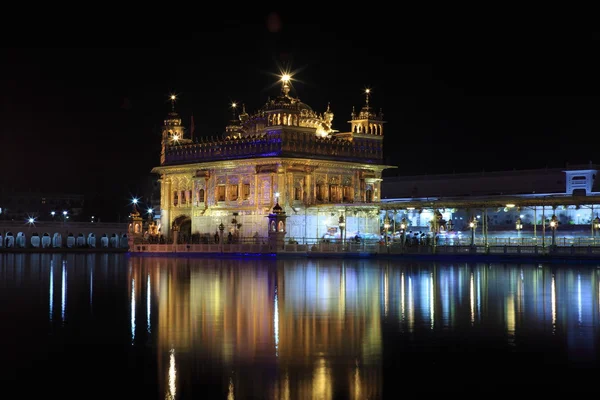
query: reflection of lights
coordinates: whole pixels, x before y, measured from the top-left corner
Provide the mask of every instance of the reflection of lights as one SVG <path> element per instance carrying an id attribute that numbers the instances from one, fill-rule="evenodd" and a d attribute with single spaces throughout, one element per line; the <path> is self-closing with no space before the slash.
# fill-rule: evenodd
<path id="1" fill-rule="evenodd" d="M 317 399 L 328 399 L 332 398 L 331 377 L 330 370 L 327 365 L 325 360 L 322 358 L 317 361 L 317 365 L 313 374 L 313 393 L 312 398 Z"/>
<path id="2" fill-rule="evenodd" d="M 402 272 L 401 275 L 401 317 L 404 322 L 405 316 L 405 281 L 404 272 Z"/>
<path id="3" fill-rule="evenodd" d="M 362 398 L 361 391 L 361 380 L 360 371 L 357 359 L 355 370 L 354 379 L 354 394 L 353 398 L 357 399 Z"/>
<path id="4" fill-rule="evenodd" d="M 168 374 L 169 392 L 167 396 L 168 399 L 175 399 L 176 391 L 176 373 L 177 373 L 176 369 L 175 360 L 174 349 L 171 349 L 170 354 L 169 369 Z"/>
<path id="5" fill-rule="evenodd" d="M 582 321 L 582 306 L 581 287 L 581 277 L 579 273 L 578 276 L 578 288 L 577 286 L 578 294 L 578 321 L 581 325 Z"/>
<path id="6" fill-rule="evenodd" d="M 151 290 L 150 275 L 148 272 L 147 283 L 147 332 L 150 333 L 151 331 Z"/>
<path id="7" fill-rule="evenodd" d="M 409 324 L 409 329 L 411 332 L 413 327 L 414 321 L 414 303 L 412 289 L 412 280 L 410 276 L 409 275 L 408 282 L 408 294 Z"/>
<path id="8" fill-rule="evenodd" d="M 90 267 L 90 301 L 90 305 L 92 305 L 93 299 L 93 267 Z"/>
<path id="9" fill-rule="evenodd" d="M 278 302 L 278 298 L 277 287 L 275 287 L 274 304 L 274 332 L 275 348 L 276 356 L 278 356 L 279 333 L 279 317 Z"/>
<path id="10" fill-rule="evenodd" d="M 430 326 L 432 330 L 434 327 L 434 316 L 435 318 L 434 311 L 434 304 L 435 301 L 434 296 L 434 288 L 433 273 L 431 273 L 430 276 L 430 294 L 429 298 L 430 302 Z"/>
<path id="11" fill-rule="evenodd" d="M 388 274 L 387 269 L 384 274 L 384 314 L 387 318 L 388 312 L 388 304 L 389 300 L 388 285 Z"/>
<path id="12" fill-rule="evenodd" d="M 512 294 L 506 298 L 506 318 L 507 332 L 510 337 L 514 336 L 515 330 L 515 314 L 514 295 Z"/>
<path id="13" fill-rule="evenodd" d="M 67 275 L 66 266 L 66 261 L 63 261 L 62 276 L 62 286 L 61 291 L 62 289 L 61 298 L 61 317 L 63 321 L 65 320 L 66 302 L 67 291 L 66 286 Z"/>
<path id="14" fill-rule="evenodd" d="M 555 277 L 556 276 L 552 275 L 551 286 L 551 300 L 552 316 L 552 320 L 553 330 L 555 329 L 556 323 L 556 292 L 555 281 Z"/>
<path id="15" fill-rule="evenodd" d="M 131 287 L 131 329 L 132 345 L 135 338 L 135 280 L 136 279 L 132 278 Z"/>
<path id="16" fill-rule="evenodd" d="M 53 297 L 54 295 L 53 290 L 54 292 L 53 283 L 53 268 L 54 262 L 52 259 L 50 266 L 50 270 L 49 289 L 49 311 L 50 319 L 52 322 L 53 314 Z"/>
<path id="17" fill-rule="evenodd" d="M 234 388 L 233 379 L 230 377 L 229 383 L 228 390 L 227 400 L 233 400 L 235 399 L 234 394 Z"/>
<path id="18" fill-rule="evenodd" d="M 470 277 L 469 291 L 470 303 L 471 319 L 471 323 L 474 323 L 475 312 L 474 287 L 474 277 L 472 271 Z"/>

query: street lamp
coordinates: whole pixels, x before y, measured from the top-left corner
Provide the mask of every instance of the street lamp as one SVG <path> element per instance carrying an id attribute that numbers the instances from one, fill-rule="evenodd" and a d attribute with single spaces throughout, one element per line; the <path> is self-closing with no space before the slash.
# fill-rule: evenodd
<path id="1" fill-rule="evenodd" d="M 387 213 L 384 219 L 384 227 L 385 243 L 387 247 L 388 239 L 388 230 L 390 226 L 390 221 L 387 215 Z"/>
<path id="2" fill-rule="evenodd" d="M 56 212 L 55 211 L 51 211 L 51 213 L 50 213 L 52 217 L 53 221 L 56 214 Z"/>
<path id="3" fill-rule="evenodd" d="M 516 219 L 515 227 L 517 231 L 518 237 L 520 237 L 521 231 L 523 228 L 522 221 L 520 217 Z"/>
<path id="4" fill-rule="evenodd" d="M 556 244 L 555 233 L 558 226 L 558 220 L 556 216 L 557 215 L 552 215 L 550 222 L 550 227 L 552 230 L 552 246 L 556 246 Z"/>
<path id="5" fill-rule="evenodd" d="M 222 222 L 221 222 L 218 227 L 218 228 L 220 232 L 220 243 L 222 247 L 223 245 L 223 234 L 225 227 Z"/>
<path id="6" fill-rule="evenodd" d="M 338 225 L 340 229 L 340 235 L 342 243 L 343 245 L 344 243 L 344 234 L 345 224 L 345 220 L 343 215 L 340 215 L 338 222 Z"/>
<path id="7" fill-rule="evenodd" d="M 471 230 L 471 246 L 474 246 L 475 232 L 475 231 L 477 227 L 477 220 L 474 216 L 469 223 L 469 226 Z"/>

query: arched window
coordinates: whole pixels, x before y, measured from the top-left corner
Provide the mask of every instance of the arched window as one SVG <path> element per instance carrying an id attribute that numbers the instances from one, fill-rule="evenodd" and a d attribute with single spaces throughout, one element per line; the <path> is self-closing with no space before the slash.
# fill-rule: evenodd
<path id="1" fill-rule="evenodd" d="M 204 203 L 205 201 L 205 193 L 204 189 L 199 189 L 198 194 L 198 200 L 200 203 Z"/>
<path id="2" fill-rule="evenodd" d="M 279 221 L 278 227 L 278 231 L 280 232 L 284 232 L 285 230 L 285 226 L 283 221 Z"/>
<path id="3" fill-rule="evenodd" d="M 373 200 L 373 193 L 371 188 L 367 189 L 365 193 L 366 195 L 366 201 L 367 203 L 371 203 Z"/>
<path id="4" fill-rule="evenodd" d="M 275 232 L 276 230 L 276 228 L 275 221 L 272 221 L 271 224 L 271 231 Z"/>

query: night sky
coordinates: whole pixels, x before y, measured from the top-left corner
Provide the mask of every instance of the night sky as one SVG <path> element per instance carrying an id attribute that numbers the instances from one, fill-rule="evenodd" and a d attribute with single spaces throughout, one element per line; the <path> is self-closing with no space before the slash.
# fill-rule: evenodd
<path id="1" fill-rule="evenodd" d="M 324 111 L 329 100 L 335 116 L 334 128 L 345 132 L 353 104 L 359 110 L 364 102 L 363 88 L 372 87 L 372 106 L 382 107 L 386 118 L 385 154 L 388 164 L 400 166 L 397 173 L 412 174 L 550 167 L 593 161 L 599 163 L 600 95 L 599 33 L 521 24 L 508 26 L 451 24 L 410 25 L 411 15 L 380 15 L 380 25 L 349 24 L 347 15 L 307 24 L 299 13 L 257 12 L 207 16 L 203 22 L 166 30 L 164 26 L 129 26 L 100 34 L 85 31 L 85 23 L 66 41 L 49 35 L 2 50 L 0 83 L 1 185 L 5 189 L 83 193 L 92 212 L 112 221 L 125 212 L 130 195 L 142 195 L 152 167 L 159 164 L 160 126 L 169 108 L 168 95 L 173 92 L 180 96 L 176 107 L 189 129 L 191 115 L 195 121 L 195 136 L 221 135 L 231 115 L 230 101 L 244 102 L 249 113 L 280 92 L 276 75 L 281 67 L 295 71 L 294 93 L 317 111 Z"/>

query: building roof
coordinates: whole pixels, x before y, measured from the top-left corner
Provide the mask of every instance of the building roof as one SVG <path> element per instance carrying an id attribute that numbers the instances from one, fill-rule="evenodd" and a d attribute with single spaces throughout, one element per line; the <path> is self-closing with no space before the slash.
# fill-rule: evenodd
<path id="1" fill-rule="evenodd" d="M 381 199 L 404 198 L 479 196 L 508 195 L 520 195 L 542 193 L 552 194 L 565 193 L 567 185 L 567 175 L 564 171 L 581 171 L 600 170 L 600 165 L 590 164 L 586 165 L 574 165 L 563 168 L 553 168 L 522 170 L 488 172 L 453 174 L 423 175 L 386 177 L 381 184 Z M 600 180 L 596 179 L 594 174 L 592 191 L 600 191 Z"/>

